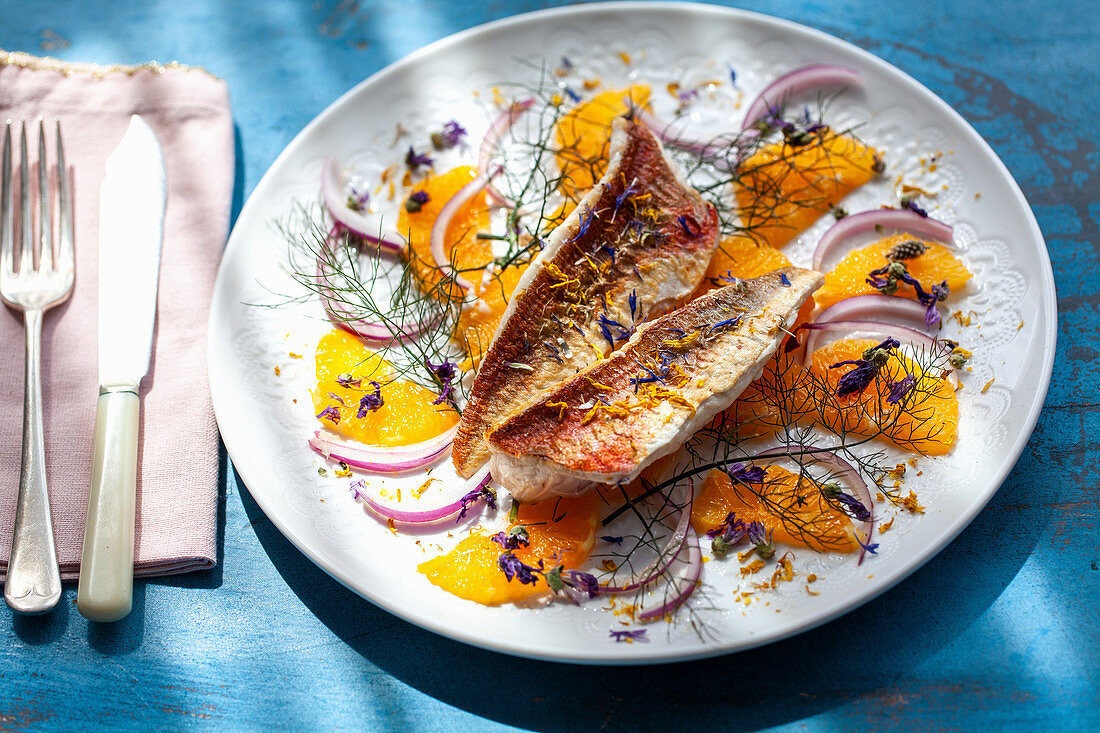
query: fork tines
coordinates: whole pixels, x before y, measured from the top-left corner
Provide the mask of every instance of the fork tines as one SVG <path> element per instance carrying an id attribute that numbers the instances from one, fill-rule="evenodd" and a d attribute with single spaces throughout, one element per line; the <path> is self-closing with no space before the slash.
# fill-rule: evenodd
<path id="1" fill-rule="evenodd" d="M 19 272 L 34 271 L 34 258 L 37 253 L 40 269 L 64 272 L 73 268 L 73 230 L 69 173 L 65 158 L 60 122 L 56 123 L 55 147 L 56 155 L 57 199 L 51 203 L 47 139 L 44 121 L 38 118 L 38 164 L 33 170 L 29 164 L 27 127 L 25 119 L 20 123 L 21 133 L 19 143 L 19 225 L 14 227 L 13 210 L 12 120 L 6 122 L 0 159 L 0 252 L 0 268 L 11 276 L 15 271 L 14 241 L 17 228 L 20 247 Z M 35 234 L 34 207 L 31 202 L 31 178 L 33 174 L 38 205 L 37 238 Z M 56 253 L 54 246 L 54 208 L 57 212 L 56 230 L 58 245 Z"/>

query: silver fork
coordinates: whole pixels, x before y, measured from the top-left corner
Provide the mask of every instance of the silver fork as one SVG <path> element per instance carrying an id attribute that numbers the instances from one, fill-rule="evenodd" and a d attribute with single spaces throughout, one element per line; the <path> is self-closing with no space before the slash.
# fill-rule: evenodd
<path id="1" fill-rule="evenodd" d="M 20 154 L 20 266 L 15 269 L 12 197 L 11 120 L 6 124 L 0 161 L 2 192 L 0 203 L 0 294 L 7 305 L 24 313 L 26 355 L 22 455 L 15 524 L 5 586 L 5 601 L 17 612 L 33 614 L 51 610 L 60 599 L 61 585 L 48 498 L 44 451 L 42 396 L 40 377 L 41 329 L 44 311 L 66 300 L 72 291 L 75 271 L 70 182 L 64 156 L 60 122 L 56 129 L 57 195 L 51 199 L 44 122 L 39 118 L 39 154 L 36 179 L 39 216 L 37 238 L 34 234 L 30 190 L 26 122 L 22 123 Z M 58 252 L 55 260 L 53 249 L 52 223 L 54 209 L 58 209 Z M 36 248 L 40 253 L 37 269 L 33 258 Z"/>

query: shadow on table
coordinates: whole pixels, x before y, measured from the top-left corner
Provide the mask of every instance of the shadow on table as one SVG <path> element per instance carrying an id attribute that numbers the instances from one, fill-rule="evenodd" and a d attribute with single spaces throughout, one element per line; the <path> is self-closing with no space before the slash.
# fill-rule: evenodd
<path id="1" fill-rule="evenodd" d="M 218 440 L 218 491 L 216 511 L 215 566 L 207 570 L 186 573 L 178 575 L 153 578 L 137 582 L 180 588 L 190 588 L 213 589 L 221 587 L 223 580 L 225 529 L 226 519 L 227 481 L 229 461 L 224 442 Z"/>
<path id="2" fill-rule="evenodd" d="M 482 717 L 525 728 L 564 730 L 582 727 L 630 728 L 675 726 L 687 719 L 700 727 L 756 729 L 808 718 L 858 698 L 872 708 L 882 708 L 926 661 L 955 640 L 986 612 L 1023 566 L 1048 521 L 1039 500 L 1019 503 L 1035 485 L 1024 484 L 1040 468 L 1029 450 L 991 504 L 951 546 L 894 589 L 841 618 L 793 638 L 756 649 L 707 660 L 656 666 L 622 667 L 589 667 L 523 660 L 463 645 L 410 625 L 365 602 L 318 569 L 267 522 L 238 477 L 243 503 L 260 541 L 280 574 L 307 607 L 331 630 L 375 666 L 433 698 Z"/>
<path id="3" fill-rule="evenodd" d="M 35 616 L 13 615 L 13 631 L 23 642 L 31 646 L 39 646 L 58 642 L 66 636 L 71 621 L 75 620 L 81 623 L 87 623 L 87 635 L 89 645 L 100 653 L 108 655 L 125 654 L 141 647 L 144 636 L 145 583 L 138 581 L 134 586 L 131 612 L 122 620 L 112 623 L 88 623 L 83 621 L 75 611 L 76 582 L 66 582 L 63 586 L 62 596 L 56 608 L 49 613 Z"/>

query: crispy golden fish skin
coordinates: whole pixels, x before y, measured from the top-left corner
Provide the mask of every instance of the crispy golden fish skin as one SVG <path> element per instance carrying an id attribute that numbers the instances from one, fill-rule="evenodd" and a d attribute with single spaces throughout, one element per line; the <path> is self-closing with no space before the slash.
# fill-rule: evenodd
<path id="1" fill-rule="evenodd" d="M 791 267 L 715 290 L 679 309 L 640 327 L 625 347 L 568 380 L 544 398 L 495 427 L 490 434 L 490 472 L 518 501 L 536 501 L 553 496 L 583 493 L 596 484 L 634 480 L 647 465 L 672 452 L 729 405 L 757 378 L 806 300 L 824 279 L 818 272 Z"/>
<path id="2" fill-rule="evenodd" d="M 716 209 L 683 181 L 650 131 L 641 123 L 623 118 L 614 120 L 607 173 L 561 225 L 551 233 L 543 250 L 521 279 L 476 375 L 453 445 L 453 461 L 460 475 L 471 476 L 491 455 L 485 438 L 491 427 L 551 392 L 556 386 L 626 342 L 636 323 L 672 307 L 692 292 L 702 278 L 717 243 L 719 222 Z"/>

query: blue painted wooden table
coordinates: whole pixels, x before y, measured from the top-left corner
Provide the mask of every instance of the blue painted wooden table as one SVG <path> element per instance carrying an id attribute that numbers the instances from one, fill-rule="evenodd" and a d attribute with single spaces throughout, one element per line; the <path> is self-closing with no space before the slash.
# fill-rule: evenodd
<path id="1" fill-rule="evenodd" d="M 67 587 L 60 609 L 45 618 L 15 618 L 0 610 L 0 729 L 124 727 L 176 729 L 212 722 L 226 728 L 534 728 L 853 729 L 1100 728 L 1100 560 L 1097 397 L 1100 297 L 1088 279 L 1100 269 L 1100 154 L 1095 143 L 1099 104 L 1100 17 L 1092 1 L 975 3 L 883 0 L 775 0 L 742 5 L 813 26 L 860 45 L 910 73 L 958 109 L 994 147 L 1023 187 L 1047 239 L 1059 291 L 1059 351 L 1044 413 L 1023 457 L 999 493 L 966 531 L 934 560 L 891 591 L 847 616 L 794 639 L 725 658 L 654 668 L 604 669 L 519 661 L 436 637 L 369 605 L 319 571 L 273 528 L 224 460 L 217 569 L 188 576 L 137 583 L 134 613 L 118 625 L 90 626 L 74 611 L 75 588 Z M 201 65 L 229 81 L 239 139 L 235 211 L 285 144 L 317 113 L 362 78 L 431 41 L 485 21 L 558 3 L 421 0 L 194 0 L 175 4 L 1 0 L 0 47 L 82 61 L 134 63 L 152 59 Z"/>

